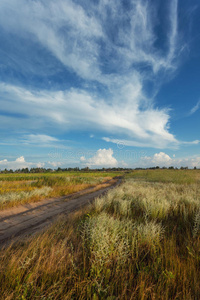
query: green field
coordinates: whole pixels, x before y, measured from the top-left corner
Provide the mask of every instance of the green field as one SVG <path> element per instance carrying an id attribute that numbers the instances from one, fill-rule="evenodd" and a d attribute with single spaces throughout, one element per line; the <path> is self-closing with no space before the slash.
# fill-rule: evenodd
<path id="1" fill-rule="evenodd" d="M 124 181 L 121 186 L 109 191 L 104 197 L 99 198 L 85 210 L 61 219 L 51 226 L 45 233 L 36 235 L 23 242 L 15 244 L 1 251 L 0 264 L 1 299 L 134 299 L 200 299 L 200 170 L 142 170 L 126 173 Z M 99 174 L 96 178 L 101 178 L 103 174 Z"/>

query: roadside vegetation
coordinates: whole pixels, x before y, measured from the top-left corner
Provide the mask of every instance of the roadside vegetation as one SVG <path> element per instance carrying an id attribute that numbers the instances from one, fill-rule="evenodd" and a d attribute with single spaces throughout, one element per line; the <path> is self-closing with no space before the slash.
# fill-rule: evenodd
<path id="1" fill-rule="evenodd" d="M 56 197 L 67 195 L 83 190 L 87 188 L 97 186 L 101 187 L 101 183 L 102 184 L 116 176 L 121 173 L 115 172 L 74 172 L 63 172 L 54 174 L 50 173 L 42 174 L 0 174 L 0 210 L 10 207 L 16 206 L 20 204 L 24 204 L 29 202 L 33 202 L 41 200 L 45 198 Z"/>
<path id="2" fill-rule="evenodd" d="M 14 244 L 8 248 L 1 251 L 0 264 L 0 278 L 1 286 L 0 293 L 2 299 L 116 299 L 200 299 L 200 170 L 141 170 L 128 173 L 122 185 L 109 191 L 105 196 L 98 198 L 85 210 L 60 219 L 45 232 Z"/>

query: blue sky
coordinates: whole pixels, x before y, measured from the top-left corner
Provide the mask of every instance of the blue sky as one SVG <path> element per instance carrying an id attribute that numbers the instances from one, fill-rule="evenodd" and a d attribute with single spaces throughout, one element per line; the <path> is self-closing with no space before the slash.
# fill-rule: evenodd
<path id="1" fill-rule="evenodd" d="M 0 169 L 42 166 L 55 168 L 60 167 L 88 166 L 92 168 L 98 167 L 119 166 L 129 167 L 170 166 L 179 166 L 200 167 L 199 135 L 200 121 L 199 115 L 200 111 L 200 6 L 198 0 L 175 0 L 163 1 L 125 0 L 121 1 L 95 0 L 86 1 L 80 0 L 48 0 L 1 0 L 0 7 L 0 138 Z"/>

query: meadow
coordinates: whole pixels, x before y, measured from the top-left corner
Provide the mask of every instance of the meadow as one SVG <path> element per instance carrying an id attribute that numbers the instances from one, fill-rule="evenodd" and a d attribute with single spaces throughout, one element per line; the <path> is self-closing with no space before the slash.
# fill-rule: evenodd
<path id="1" fill-rule="evenodd" d="M 16 206 L 22 204 L 39 201 L 45 198 L 57 197 L 71 194 L 82 190 L 91 187 L 99 185 L 109 180 L 118 174 L 116 171 L 115 173 L 109 172 L 60 172 L 62 173 L 30 174 L 0 174 L 0 210 L 10 207 Z"/>
<path id="2" fill-rule="evenodd" d="M 61 218 L 44 232 L 21 241 L 1 250 L 0 265 L 1 299 L 110 299 L 200 299 L 200 170 L 141 170 L 130 172 L 125 175 L 123 183 L 118 187 L 109 191 L 105 196 L 96 199 L 94 203 L 83 210 L 69 216 Z"/>

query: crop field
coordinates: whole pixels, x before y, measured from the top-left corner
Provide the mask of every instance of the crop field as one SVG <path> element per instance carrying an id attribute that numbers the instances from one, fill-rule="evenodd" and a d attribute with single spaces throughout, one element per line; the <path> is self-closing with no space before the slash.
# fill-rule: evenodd
<path id="1" fill-rule="evenodd" d="M 93 186 L 99 185 L 119 174 L 117 172 L 113 173 L 105 172 L 61 172 L 63 173 L 31 174 L 0 174 L 0 210 L 18 205 L 41 200 L 45 198 L 56 197 L 67 195 L 74 193 Z"/>
<path id="2" fill-rule="evenodd" d="M 106 299 L 110 300 L 119 299 L 200 299 L 200 170 L 137 170 L 125 174 L 123 182 L 119 187 L 111 190 L 105 195 L 97 199 L 88 207 L 67 217 L 62 217 L 44 232 L 21 241 L 1 250 L 0 263 L 0 299 Z"/>

